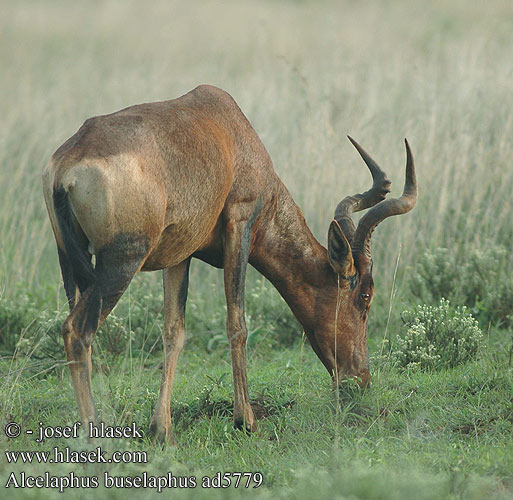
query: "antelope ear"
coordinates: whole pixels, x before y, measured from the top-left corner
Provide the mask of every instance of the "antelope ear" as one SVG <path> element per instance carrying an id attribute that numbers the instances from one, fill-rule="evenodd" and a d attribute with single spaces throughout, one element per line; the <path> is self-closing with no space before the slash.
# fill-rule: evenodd
<path id="1" fill-rule="evenodd" d="M 352 254 L 351 247 L 340 226 L 336 220 L 333 220 L 330 225 L 328 233 L 328 255 L 329 261 L 334 271 L 346 277 L 352 276 L 356 273 Z"/>

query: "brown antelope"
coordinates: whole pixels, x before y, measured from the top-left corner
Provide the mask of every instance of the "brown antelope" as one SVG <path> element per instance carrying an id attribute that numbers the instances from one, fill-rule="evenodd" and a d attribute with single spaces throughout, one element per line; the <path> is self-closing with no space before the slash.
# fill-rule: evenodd
<path id="1" fill-rule="evenodd" d="M 65 349 L 82 421 L 86 423 L 98 420 L 91 388 L 91 346 L 95 333 L 138 271 L 163 270 L 165 317 L 163 339 L 165 357 L 160 392 L 150 428 L 157 439 L 172 441 L 170 401 L 177 360 L 185 340 L 184 318 L 190 261 L 193 256 L 224 270 L 227 317 L 226 326 L 232 354 L 234 390 L 234 425 L 251 431 L 257 428 L 247 389 L 245 348 L 247 334 L 244 311 L 245 272 L 248 262 L 273 283 L 301 323 L 312 347 L 336 383 L 343 377 L 358 377 L 362 386 L 370 382 L 366 334 L 367 319 L 373 295 L 372 262 L 369 245 L 372 231 L 385 218 L 410 211 L 415 204 L 417 188 L 412 154 L 406 141 L 407 160 L 405 190 L 400 198 L 383 201 L 391 185 L 384 172 L 354 140 L 350 139 L 371 171 L 374 185 L 367 192 L 346 197 L 339 203 L 329 229 L 327 250 L 313 237 L 298 206 L 276 174 L 271 159 L 254 129 L 229 94 L 215 87 L 202 85 L 177 99 L 133 106 L 112 114 L 89 119 L 53 155 L 43 175 L 44 195 L 57 245 L 64 285 L 71 311 L 62 328 Z M 355 227 L 350 214 L 372 207 Z"/>

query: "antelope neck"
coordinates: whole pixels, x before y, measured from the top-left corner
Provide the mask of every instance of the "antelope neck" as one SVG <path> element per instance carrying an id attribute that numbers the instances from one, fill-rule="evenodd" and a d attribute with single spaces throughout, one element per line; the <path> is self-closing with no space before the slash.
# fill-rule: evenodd
<path id="1" fill-rule="evenodd" d="M 336 274 L 330 266 L 326 250 L 314 237 L 308 227 L 300 210 L 287 192 L 288 197 L 281 200 L 268 223 L 261 225 L 261 233 L 256 235 L 255 244 L 249 262 L 275 286 L 307 333 L 315 330 L 319 308 L 323 308 L 332 297 L 336 297 L 337 283 Z"/>

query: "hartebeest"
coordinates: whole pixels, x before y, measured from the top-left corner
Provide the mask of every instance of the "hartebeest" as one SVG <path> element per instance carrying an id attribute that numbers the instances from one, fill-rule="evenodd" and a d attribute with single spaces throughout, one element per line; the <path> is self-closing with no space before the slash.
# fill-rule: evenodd
<path id="1" fill-rule="evenodd" d="M 338 205 L 329 229 L 327 251 L 312 235 L 301 212 L 275 172 L 272 161 L 254 129 L 229 94 L 215 87 L 202 85 L 177 99 L 133 106 L 112 114 L 91 118 L 54 153 L 43 175 L 44 195 L 56 241 L 64 285 L 71 311 L 62 328 L 65 348 L 82 422 L 98 420 L 91 389 L 91 343 L 100 323 L 105 319 L 138 271 L 163 270 L 165 313 L 163 340 L 165 354 L 161 388 L 150 429 L 158 439 L 171 440 L 170 400 L 177 360 L 185 340 L 184 318 L 190 261 L 193 256 L 224 270 L 227 317 L 226 327 L 232 354 L 234 389 L 234 424 L 252 431 L 256 426 L 247 388 L 245 348 L 247 334 L 244 312 L 245 273 L 248 262 L 272 282 L 302 325 L 312 347 L 336 383 L 340 377 L 356 376 L 364 386 L 370 381 L 366 335 L 366 325 L 373 294 L 372 263 L 369 246 L 372 231 L 385 218 L 407 212 L 415 205 L 417 188 L 412 154 L 406 141 L 407 160 L 405 190 L 400 198 L 383 201 L 391 185 L 384 172 L 356 142 L 351 139 L 373 176 L 373 187 L 365 193 L 346 197 Z M 355 227 L 350 214 L 372 207 Z"/>

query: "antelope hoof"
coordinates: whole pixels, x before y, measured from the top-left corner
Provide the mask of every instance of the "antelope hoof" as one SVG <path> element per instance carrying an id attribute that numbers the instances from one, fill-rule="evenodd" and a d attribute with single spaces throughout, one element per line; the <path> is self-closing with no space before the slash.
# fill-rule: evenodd
<path id="1" fill-rule="evenodd" d="M 238 419 L 234 419 L 234 428 L 239 430 L 244 431 L 249 434 L 250 433 L 254 432 L 257 430 L 257 426 L 256 422 L 254 418 L 250 419 L 236 418 Z"/>
<path id="2" fill-rule="evenodd" d="M 168 427 L 152 423 L 149 431 L 152 436 L 152 444 L 158 444 L 172 446 L 177 446 L 177 443 L 174 438 L 170 426 Z"/>

